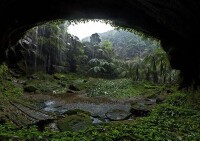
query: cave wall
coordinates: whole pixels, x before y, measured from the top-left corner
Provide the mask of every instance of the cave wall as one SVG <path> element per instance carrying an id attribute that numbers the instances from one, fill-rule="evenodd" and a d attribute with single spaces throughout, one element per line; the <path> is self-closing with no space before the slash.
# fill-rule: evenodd
<path id="1" fill-rule="evenodd" d="M 121 0 L 56 0 L 49 1 L 45 0 L 32 0 L 28 1 L 22 0 L 19 1 L 15 0 L 2 0 L 0 3 L 0 15 L 1 19 L 0 26 L 0 61 L 6 60 L 5 53 L 4 53 L 7 48 L 14 46 L 24 33 L 28 29 L 40 23 L 51 20 L 60 19 L 70 20 L 68 19 L 86 18 L 93 19 L 93 18 L 100 19 L 109 19 L 114 21 L 116 25 L 133 28 L 155 37 L 161 40 L 164 50 L 168 53 L 171 65 L 175 69 L 181 70 L 182 86 L 185 87 L 193 85 L 196 87 L 200 84 L 200 62 L 198 42 L 198 37 L 200 30 L 200 0 Z"/>

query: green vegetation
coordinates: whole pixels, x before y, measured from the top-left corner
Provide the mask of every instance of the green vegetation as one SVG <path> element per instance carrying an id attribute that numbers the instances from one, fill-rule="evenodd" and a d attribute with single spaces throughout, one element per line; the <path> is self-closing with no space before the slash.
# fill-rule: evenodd
<path id="1" fill-rule="evenodd" d="M 23 92 L 23 89 L 20 87 L 19 87 L 12 82 L 13 80 L 9 74 L 8 71 L 9 70 L 7 66 L 5 64 L 1 64 L 3 65 L 0 65 L 0 97 L 2 96 L 6 98 L 13 98 L 21 96 Z"/>
<path id="2" fill-rule="evenodd" d="M 200 97 L 198 92 L 186 92 L 177 90 L 178 71 L 171 69 L 166 53 L 162 49 L 159 42 L 152 38 L 142 37 L 135 33 L 131 32 L 113 30 L 102 34 L 95 33 L 82 42 L 76 37 L 67 33 L 67 28 L 71 22 L 57 21 L 43 24 L 28 31 L 24 38 L 19 41 L 16 47 L 13 47 L 7 50 L 7 56 L 14 55 L 9 61 L 14 62 L 9 69 L 5 64 L 0 64 L 0 140 L 31 140 L 36 141 L 40 140 L 87 141 L 196 141 L 200 140 L 200 126 L 199 122 L 200 118 Z M 79 109 L 73 109 L 74 104 L 94 104 L 108 104 L 108 106 L 119 101 L 124 104 L 128 103 L 130 108 L 128 112 L 131 116 L 130 120 L 126 119 L 106 122 L 105 118 L 97 114 Z M 146 106 L 150 111 L 144 117 L 133 114 L 134 106 L 139 106 L 140 110 Z M 44 108 L 61 109 L 61 110 L 52 112 L 50 116 L 56 116 L 46 120 L 35 117 L 46 114 Z M 45 125 L 51 121 L 57 125 L 58 130 L 55 130 Z M 102 120 L 103 123 L 94 124 L 92 120 L 97 117 Z M 69 110 L 62 113 L 59 112 L 70 107 L 74 110 Z M 36 115 L 31 113 L 36 106 Z M 27 126 L 18 125 L 18 120 Z M 26 124 L 31 119 L 31 124 Z M 114 109 L 114 111 L 120 111 L 120 109 Z M 37 119 L 34 124 L 32 120 Z M 69 107 L 64 107 L 69 103 Z M 94 108 L 89 106 L 90 109 Z"/>
<path id="3" fill-rule="evenodd" d="M 81 131 L 75 132 L 68 131 L 59 133 L 47 130 L 44 132 L 40 132 L 34 127 L 28 129 L 24 128 L 19 130 L 17 130 L 9 124 L 4 125 L 0 125 L 0 139 L 5 140 L 9 139 L 14 140 L 18 139 L 21 140 L 42 140 L 46 139 L 55 140 L 90 140 L 125 140 L 130 141 L 134 140 L 143 141 L 141 140 L 150 141 L 155 141 L 171 140 L 176 141 L 181 140 L 188 141 L 195 140 L 199 140 L 200 138 L 199 122 L 200 118 L 199 109 L 199 105 L 195 105 L 198 107 L 194 107 L 195 102 L 191 106 L 191 101 L 194 95 L 198 96 L 195 94 L 192 96 L 187 93 L 177 91 L 171 94 L 168 94 L 167 98 L 165 102 L 156 106 L 151 112 L 149 116 L 145 117 L 139 118 L 133 121 L 115 122 L 103 125 L 97 125 L 86 129 Z"/>
<path id="4" fill-rule="evenodd" d="M 90 86 L 87 91 L 88 96 L 103 96 L 112 97 L 123 98 L 132 97 L 140 95 L 147 95 L 145 94 L 151 95 L 151 94 L 159 92 L 161 89 L 162 91 L 162 86 L 156 88 L 152 90 L 152 89 L 145 88 L 152 85 L 151 84 L 147 82 L 145 83 L 138 82 L 134 82 L 130 79 L 120 79 L 112 80 L 98 79 L 94 79 L 87 83 L 91 83 Z"/>

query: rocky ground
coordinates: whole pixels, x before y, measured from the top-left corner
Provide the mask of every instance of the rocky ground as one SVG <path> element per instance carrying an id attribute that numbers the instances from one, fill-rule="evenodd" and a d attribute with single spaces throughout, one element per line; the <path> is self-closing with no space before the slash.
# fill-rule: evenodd
<path id="1" fill-rule="evenodd" d="M 141 97 L 137 97 L 133 99 L 119 100 L 119 99 L 104 97 L 88 97 L 83 93 L 69 93 L 61 95 L 47 94 L 41 94 L 25 93 L 20 100 L 9 101 L 4 111 L 6 113 L 4 117 L 10 119 L 13 123 L 19 127 L 33 125 L 37 125 L 40 130 L 43 130 L 47 127 L 53 130 L 65 131 L 66 130 L 75 130 L 84 129 L 92 124 L 96 124 L 107 123 L 113 121 L 129 120 L 133 120 L 139 116 L 145 116 L 149 111 L 151 106 L 156 104 L 155 99 L 145 99 Z"/>
<path id="2" fill-rule="evenodd" d="M 2 124 L 7 121 L 11 121 L 19 128 L 26 126 L 38 125 L 39 130 L 43 131 L 46 128 L 50 128 L 51 130 L 62 131 L 75 131 L 79 130 L 84 129 L 94 124 L 103 124 L 115 121 L 133 120 L 140 116 L 144 116 L 148 115 L 151 109 L 158 103 L 163 100 L 162 98 L 154 97 L 148 97 L 145 95 L 140 95 L 136 96 L 128 97 L 121 99 L 115 97 L 101 96 L 88 96 L 86 89 L 90 84 L 86 84 L 87 80 L 81 79 L 77 80 L 73 78 L 73 82 L 64 76 L 56 74 L 53 78 L 45 78 L 45 79 L 35 75 L 28 79 L 22 78 L 17 78 L 13 80 L 13 84 L 24 89 L 24 94 L 20 98 L 10 99 L 5 100 L 3 105 L 4 105 L 1 109 L 1 115 L 0 120 Z M 74 82 L 78 82 L 78 84 Z"/>

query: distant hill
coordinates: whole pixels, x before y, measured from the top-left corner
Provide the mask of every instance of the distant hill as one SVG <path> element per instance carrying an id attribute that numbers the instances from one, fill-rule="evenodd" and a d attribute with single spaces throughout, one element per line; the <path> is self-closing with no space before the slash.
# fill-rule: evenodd
<path id="1" fill-rule="evenodd" d="M 114 50 L 115 50 L 116 54 L 122 58 L 131 58 L 136 56 L 137 55 L 143 56 L 144 55 L 149 54 L 152 50 L 154 48 L 160 45 L 152 39 L 148 38 L 144 38 L 140 36 L 130 32 L 119 30 L 121 31 L 115 30 L 111 30 L 103 33 L 98 33 L 100 36 L 102 42 L 106 40 L 112 42 Z M 90 41 L 90 37 L 87 37 L 83 39 L 82 38 L 82 42 L 88 41 L 88 42 Z"/>

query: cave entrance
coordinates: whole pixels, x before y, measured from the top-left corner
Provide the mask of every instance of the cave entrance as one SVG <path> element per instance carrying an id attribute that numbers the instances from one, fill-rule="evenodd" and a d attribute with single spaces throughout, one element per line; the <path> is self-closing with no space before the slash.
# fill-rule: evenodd
<path id="1" fill-rule="evenodd" d="M 85 129 L 89 126 L 113 121 L 132 120 L 136 117 L 147 116 L 153 106 L 157 104 L 157 99 L 160 94 L 171 92 L 171 88 L 167 88 L 163 85 L 172 84 L 176 84 L 178 72 L 171 69 L 166 53 L 161 49 L 160 41 L 130 29 L 116 26 L 111 21 L 105 20 L 60 21 L 60 20 L 45 23 L 28 30 L 24 36 L 18 41 L 17 45 L 6 50 L 10 72 L 13 77 L 12 85 L 14 93 L 23 93 L 23 95 L 17 97 L 14 102 L 10 102 L 9 106 L 11 106 L 14 110 L 7 112 L 19 116 L 19 122 L 9 117 L 11 121 L 20 126 L 24 119 L 28 122 L 24 124 L 33 123 L 38 126 L 41 131 L 45 130 L 45 127 L 52 128 L 51 130 L 62 131 Z M 81 124 L 81 128 L 77 127 L 76 123 Z M 83 29 L 87 29 L 82 33 L 78 33 Z M 136 103 L 136 108 L 131 105 Z M 59 117 L 55 122 L 55 116 Z M 3 94 L 7 92 L 5 88 Z M 16 112 L 24 114 L 19 115 Z M 141 103 L 145 108 L 141 107 Z"/>
<path id="2" fill-rule="evenodd" d="M 29 30 L 23 38 L 19 40 L 18 44 L 15 48 L 7 49 L 7 55 L 10 60 L 11 64 L 15 64 L 14 67 L 19 69 L 25 74 L 31 74 L 39 71 L 50 74 L 68 72 L 74 72 L 72 73 L 81 72 L 94 77 L 114 78 L 123 77 L 128 77 L 135 81 L 151 81 L 155 83 L 161 82 L 164 83 L 173 81 L 174 83 L 177 79 L 178 71 L 172 70 L 169 63 L 166 53 L 161 48 L 160 41 L 145 35 L 141 32 L 137 32 L 132 29 L 124 28 L 114 25 L 112 21 L 95 19 L 91 20 L 82 19 L 80 20 L 68 21 L 60 20 L 46 23 L 35 27 Z M 21 55 L 15 55 L 16 53 Z"/>

